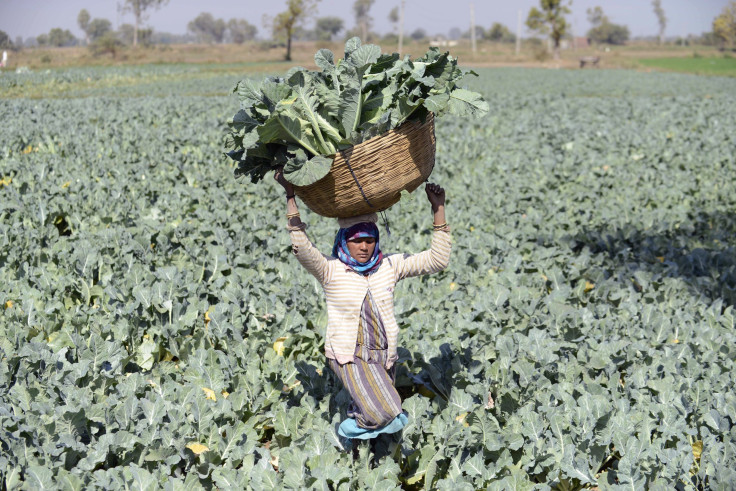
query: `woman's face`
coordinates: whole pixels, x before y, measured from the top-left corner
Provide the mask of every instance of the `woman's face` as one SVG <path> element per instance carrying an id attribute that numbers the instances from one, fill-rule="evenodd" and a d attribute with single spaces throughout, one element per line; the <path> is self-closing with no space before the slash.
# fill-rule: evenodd
<path id="1" fill-rule="evenodd" d="M 361 263 L 365 263 L 372 257 L 376 243 L 376 239 L 372 237 L 362 237 L 346 241 L 350 255 L 356 260 Z"/>

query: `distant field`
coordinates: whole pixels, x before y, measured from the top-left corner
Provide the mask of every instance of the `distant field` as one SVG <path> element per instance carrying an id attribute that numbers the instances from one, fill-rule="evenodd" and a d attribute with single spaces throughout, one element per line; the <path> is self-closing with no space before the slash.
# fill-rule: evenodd
<path id="1" fill-rule="evenodd" d="M 704 75 L 736 76 L 736 58 L 726 57 L 706 57 L 674 58 L 662 58 L 640 59 L 639 62 L 646 67 Z"/>
<path id="2" fill-rule="evenodd" d="M 262 42 L 253 42 L 242 45 L 228 44 L 199 44 L 163 45 L 136 48 L 124 47 L 111 54 L 96 56 L 86 47 L 46 48 L 30 48 L 10 53 L 9 65 L 2 72 L 13 71 L 21 67 L 37 70 L 78 67 L 165 65 L 188 65 L 211 66 L 224 65 L 224 69 L 241 68 L 249 73 L 268 73 L 285 72 L 290 66 L 300 65 L 314 70 L 313 56 L 318 49 L 327 48 L 338 54 L 343 48 L 343 41 L 330 42 L 295 42 L 292 48 L 292 63 L 284 62 L 285 48 Z M 579 67 L 579 58 L 583 56 L 600 56 L 602 67 L 613 68 L 638 69 L 645 65 L 638 60 L 664 60 L 676 63 L 677 67 L 655 65 L 669 70 L 702 73 L 712 73 L 705 69 L 678 66 L 680 61 L 708 64 L 710 59 L 721 61 L 720 54 L 714 47 L 700 46 L 660 46 L 649 43 L 634 43 L 624 46 L 593 46 L 562 51 L 560 60 L 554 60 L 539 44 L 528 41 L 523 43 L 520 53 L 516 53 L 514 44 L 485 41 L 478 42 L 476 52 L 471 51 L 469 40 L 460 40 L 457 45 L 440 48 L 449 51 L 466 67 L 497 67 L 501 66 L 563 68 L 573 69 Z M 404 44 L 403 53 L 415 57 L 424 54 L 430 45 L 428 41 L 412 41 Z M 383 52 L 394 52 L 397 48 L 395 43 L 380 43 Z M 724 63 L 729 66 L 733 75 L 734 60 L 723 59 Z M 703 59 L 692 58 L 695 50 Z"/>

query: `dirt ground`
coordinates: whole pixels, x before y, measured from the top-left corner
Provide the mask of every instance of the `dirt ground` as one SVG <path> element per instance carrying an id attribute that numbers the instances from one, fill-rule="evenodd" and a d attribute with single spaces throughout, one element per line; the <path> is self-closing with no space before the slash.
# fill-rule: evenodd
<path id="1" fill-rule="evenodd" d="M 262 42 L 253 42 L 240 45 L 198 45 L 194 44 L 174 45 L 162 45 L 136 48 L 124 47 L 113 53 L 94 55 L 88 47 L 48 48 L 28 48 L 10 52 L 6 70 L 24 66 L 34 69 L 82 66 L 98 66 L 193 63 L 198 64 L 224 64 L 249 65 L 252 71 L 272 71 L 280 65 L 286 67 L 298 65 L 314 69 L 313 56 L 318 49 L 327 48 L 339 55 L 343 48 L 343 42 L 294 42 L 291 62 L 284 61 L 286 48 Z M 479 42 L 475 54 L 471 51 L 469 41 L 461 41 L 450 47 L 440 46 L 440 50 L 448 50 L 454 56 L 458 57 L 463 67 L 495 67 L 506 66 L 568 68 L 578 67 L 580 58 L 586 56 L 598 56 L 601 60 L 599 66 L 609 68 L 640 68 L 637 59 L 667 57 L 718 56 L 718 52 L 714 47 L 696 46 L 659 46 L 646 43 L 612 47 L 592 47 L 562 50 L 560 60 L 554 60 L 542 45 L 526 42 L 517 56 L 514 44 Z M 428 43 L 413 42 L 405 45 L 404 54 L 410 54 L 414 57 L 422 55 L 429 47 Z M 383 52 L 395 52 L 398 48 L 395 44 L 381 45 Z"/>

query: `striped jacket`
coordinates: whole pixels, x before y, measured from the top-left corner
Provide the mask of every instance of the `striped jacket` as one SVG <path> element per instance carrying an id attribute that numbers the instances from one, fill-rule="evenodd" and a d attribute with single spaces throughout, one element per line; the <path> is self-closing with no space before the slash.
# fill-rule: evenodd
<path id="1" fill-rule="evenodd" d="M 325 342 L 325 353 L 328 358 L 335 359 L 341 364 L 353 361 L 358 331 L 360 308 L 369 288 L 376 303 L 385 327 L 388 344 L 388 359 L 387 368 L 391 367 L 398 357 L 397 350 L 398 326 L 394 316 L 393 294 L 395 283 L 404 278 L 442 271 L 448 265 L 451 249 L 451 237 L 448 230 L 434 231 L 430 249 L 414 255 L 404 254 L 395 254 L 385 255 L 379 269 L 367 277 L 357 273 L 337 259 L 320 253 L 307 237 L 303 225 L 289 228 L 293 251 L 301 265 L 320 282 L 325 293 L 328 317 Z"/>

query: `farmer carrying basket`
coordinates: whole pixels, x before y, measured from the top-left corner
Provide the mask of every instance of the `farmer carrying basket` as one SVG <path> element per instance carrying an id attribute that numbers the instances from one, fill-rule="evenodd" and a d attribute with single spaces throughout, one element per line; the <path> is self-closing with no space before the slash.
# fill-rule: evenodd
<path id="1" fill-rule="evenodd" d="M 226 140 L 230 157 L 238 163 L 236 175 L 247 177 L 256 184 L 271 170 L 286 192 L 288 228 L 294 252 L 300 264 L 321 283 L 326 298 L 328 318 L 324 350 L 329 364 L 353 399 L 338 432 L 345 439 L 369 439 L 383 433 L 396 434 L 408 421 L 394 384 L 397 358 L 398 325 L 394 317 L 394 284 L 404 278 L 442 271 L 448 264 L 452 242 L 445 218 L 445 190 L 436 184 L 427 184 L 425 190 L 434 215 L 434 230 L 430 249 L 417 254 L 384 254 L 381 249 L 376 214 L 398 202 L 405 191 L 410 193 L 429 178 L 435 164 L 435 115 L 481 116 L 489 110 L 481 95 L 457 86 L 465 73 L 457 67 L 457 59 L 434 48 L 416 60 L 381 53 L 379 46 L 363 45 L 357 37 L 346 42 L 344 59 L 335 61 L 332 51 L 319 50 L 314 59 L 321 72 L 293 68 L 283 77 L 268 77 L 259 87 L 247 79 L 235 86 L 241 107 L 230 123 L 231 132 Z M 338 219 L 339 229 L 330 255 L 322 255 L 308 239 L 297 208 L 296 196 L 316 214 Z"/>
<path id="2" fill-rule="evenodd" d="M 441 186 L 429 183 L 425 189 L 434 216 L 433 235 L 430 249 L 418 254 L 385 254 L 381 251 L 376 213 L 338 219 L 339 229 L 336 235 L 331 255 L 324 255 L 311 243 L 305 232 L 306 225 L 301 221 L 292 184 L 285 180 L 282 171 L 276 171 L 275 178 L 286 190 L 288 228 L 294 254 L 302 266 L 319 281 L 324 291 L 327 304 L 328 320 L 325 343 L 325 353 L 330 367 L 353 399 L 347 411 L 349 418 L 343 421 L 338 430 L 339 435 L 347 439 L 369 439 L 384 433 L 399 432 L 409 420 L 401 408 L 401 400 L 395 386 L 398 328 L 394 315 L 393 291 L 396 283 L 405 278 L 438 272 L 444 269 L 449 261 L 451 248 L 450 230 L 445 220 L 445 191 Z"/>

